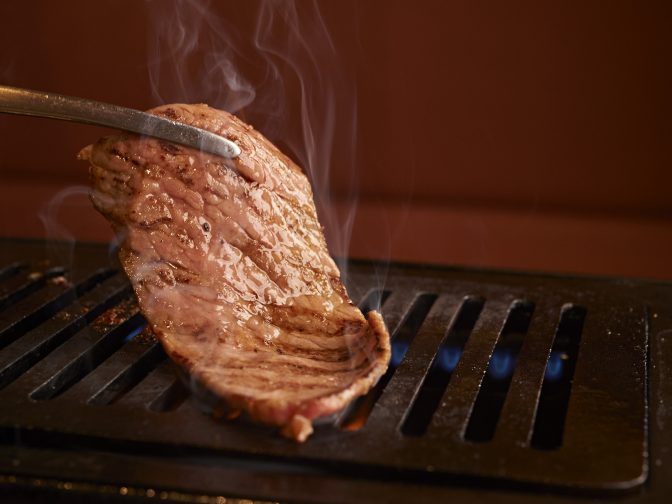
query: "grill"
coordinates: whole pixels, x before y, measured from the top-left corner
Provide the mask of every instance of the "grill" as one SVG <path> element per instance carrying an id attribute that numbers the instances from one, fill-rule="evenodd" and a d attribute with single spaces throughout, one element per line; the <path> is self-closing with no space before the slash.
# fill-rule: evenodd
<path id="1" fill-rule="evenodd" d="M 590 279 L 351 261 L 346 269 L 349 292 L 365 311 L 379 305 L 393 337 L 393 363 L 375 388 L 337 417 L 319 424 L 313 437 L 301 446 L 280 437 L 270 429 L 240 420 L 218 420 L 207 414 L 180 381 L 158 343 L 148 334 L 129 285 L 106 246 L 2 240 L 0 285 L 0 481 L 5 491 L 17 497 L 38 491 L 73 499 L 104 495 L 108 498 L 216 502 L 239 498 L 320 502 L 420 501 L 450 498 L 497 502 L 536 501 L 541 495 L 558 502 L 584 497 L 616 498 L 633 502 L 662 500 L 672 490 L 670 450 L 672 378 L 672 286 L 663 283 L 607 279 Z"/>

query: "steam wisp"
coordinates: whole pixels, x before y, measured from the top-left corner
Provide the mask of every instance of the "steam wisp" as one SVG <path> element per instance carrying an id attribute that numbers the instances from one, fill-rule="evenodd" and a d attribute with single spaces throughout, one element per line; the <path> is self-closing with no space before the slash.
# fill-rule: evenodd
<path id="1" fill-rule="evenodd" d="M 159 103 L 174 102 L 202 102 L 238 114 L 298 161 L 310 179 L 317 207 L 332 255 L 343 259 L 347 257 L 356 209 L 356 88 L 351 72 L 346 72 L 317 2 L 303 2 L 268 0 L 259 3 L 252 32 L 242 31 L 231 21 L 232 17 L 215 3 L 204 0 L 178 0 L 171 2 L 147 2 L 151 20 L 155 20 L 149 35 L 149 76 L 154 98 Z M 340 177 L 347 180 L 349 209 L 345 212 L 337 212 L 334 207 L 331 174 L 332 169 L 338 169 Z M 334 148 L 339 148 L 339 159 L 346 161 L 336 168 L 331 165 Z M 343 277 L 347 275 L 345 261 L 338 261 Z M 339 132 L 339 144 L 334 145 Z"/>

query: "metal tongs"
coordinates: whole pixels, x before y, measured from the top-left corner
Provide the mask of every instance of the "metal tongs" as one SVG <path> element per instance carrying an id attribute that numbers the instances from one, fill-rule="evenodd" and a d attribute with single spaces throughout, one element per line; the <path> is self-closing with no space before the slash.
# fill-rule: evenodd
<path id="1" fill-rule="evenodd" d="M 211 132 L 137 110 L 80 98 L 13 87 L 0 85 L 0 112 L 22 115 L 51 118 L 108 127 L 141 134 L 177 143 L 230 159 L 238 157 L 241 151 L 235 143 Z"/>

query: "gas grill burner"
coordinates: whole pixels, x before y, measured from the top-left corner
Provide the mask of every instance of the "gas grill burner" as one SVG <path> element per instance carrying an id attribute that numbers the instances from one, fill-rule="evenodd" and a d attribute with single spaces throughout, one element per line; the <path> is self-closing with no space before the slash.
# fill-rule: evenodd
<path id="1" fill-rule="evenodd" d="M 375 388 L 328 422 L 320 423 L 311 439 L 301 446 L 278 436 L 272 429 L 247 423 L 244 419 L 220 420 L 203 413 L 177 375 L 139 313 L 128 282 L 104 246 L 2 240 L 0 263 L 0 480 L 4 493 L 17 497 L 41 491 L 72 499 L 100 496 L 222 503 L 224 498 L 332 502 L 472 500 L 515 503 L 545 497 L 560 502 L 588 496 L 637 502 L 663 500 L 672 489 L 670 450 L 672 395 L 672 285 L 652 282 L 605 279 L 583 279 L 420 266 L 390 265 L 353 261 L 348 268 L 348 289 L 364 311 L 380 305 L 394 342 L 391 366 Z"/>

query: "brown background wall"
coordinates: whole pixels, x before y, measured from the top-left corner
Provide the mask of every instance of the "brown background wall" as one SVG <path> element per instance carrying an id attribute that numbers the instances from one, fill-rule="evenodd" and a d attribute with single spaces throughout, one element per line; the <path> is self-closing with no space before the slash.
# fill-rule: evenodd
<path id="1" fill-rule="evenodd" d="M 290 51 L 303 73 L 318 144 L 312 175 L 335 253 L 342 253 L 345 215 L 357 204 L 349 252 L 357 256 L 568 272 L 672 278 L 672 29 L 672 11 L 668 2 L 526 1 L 509 2 L 371 1 L 320 1 L 323 23 L 333 40 L 331 52 L 308 2 L 297 1 L 298 29 L 316 60 L 314 66 L 300 44 Z M 290 65 L 279 57 L 261 58 L 254 31 L 264 48 L 284 48 L 291 34 L 280 7 L 271 23 L 260 31 L 258 2 L 212 2 L 206 24 L 194 22 L 194 2 L 72 1 L 62 3 L 42 1 L 3 2 L 0 6 L 0 83 L 76 95 L 143 109 L 167 101 L 203 101 L 220 106 L 228 104 L 215 75 L 209 74 L 211 50 L 225 50 L 233 41 L 238 52 L 231 60 L 257 90 L 257 99 L 238 113 L 299 160 L 307 158 L 300 117 L 301 87 Z M 86 167 L 73 159 L 79 148 L 106 132 L 100 128 L 0 115 L 0 236 L 63 236 L 66 232 L 78 239 L 109 240 L 109 230 L 76 189 L 54 200 L 59 191 L 86 183 Z M 175 15 L 198 40 L 197 49 L 184 58 L 152 52 L 152 41 L 158 32 L 164 45 L 179 39 Z M 327 92 L 333 87 L 335 100 L 334 153 L 321 142 L 330 137 L 324 115 Z M 279 78 L 269 77 L 269 61 L 278 69 Z M 150 74 L 161 79 L 157 89 L 152 89 Z"/>

